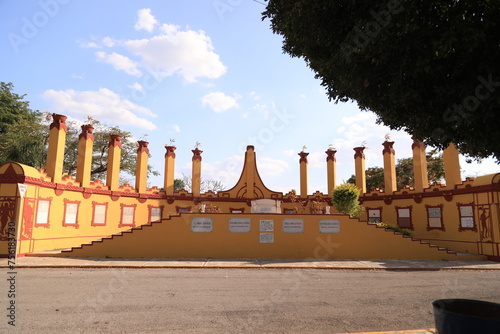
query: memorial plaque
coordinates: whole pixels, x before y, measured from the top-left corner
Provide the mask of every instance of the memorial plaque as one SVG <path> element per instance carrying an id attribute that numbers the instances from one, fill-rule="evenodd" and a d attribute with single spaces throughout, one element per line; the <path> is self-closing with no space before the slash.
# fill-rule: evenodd
<path id="1" fill-rule="evenodd" d="M 473 207 L 471 206 L 460 206 L 460 212 L 461 216 L 472 217 L 473 215 Z"/>
<path id="2" fill-rule="evenodd" d="M 303 233 L 304 231 L 304 224 L 303 219 L 283 219 L 282 224 L 284 234 L 285 233 Z"/>
<path id="3" fill-rule="evenodd" d="M 274 233 L 260 233 L 260 243 L 274 243 Z"/>
<path id="4" fill-rule="evenodd" d="M 438 208 L 428 208 L 428 216 L 431 218 L 441 218 L 441 208 L 437 207 Z"/>
<path id="5" fill-rule="evenodd" d="M 461 227 L 464 228 L 474 228 L 474 221 L 473 217 L 461 217 Z"/>
<path id="6" fill-rule="evenodd" d="M 260 231 L 263 232 L 273 232 L 274 230 L 274 220 L 260 220 Z"/>
<path id="7" fill-rule="evenodd" d="M 230 218 L 229 223 L 229 231 L 232 232 L 241 233 L 245 233 L 250 232 L 251 219 L 249 218 Z"/>
<path id="8" fill-rule="evenodd" d="M 320 219 L 319 222 L 319 227 L 320 233 L 340 233 L 340 220 L 336 219 Z"/>
<path id="9" fill-rule="evenodd" d="M 213 223 L 212 218 L 192 218 L 191 223 L 191 231 L 194 232 L 212 232 L 213 228 Z"/>

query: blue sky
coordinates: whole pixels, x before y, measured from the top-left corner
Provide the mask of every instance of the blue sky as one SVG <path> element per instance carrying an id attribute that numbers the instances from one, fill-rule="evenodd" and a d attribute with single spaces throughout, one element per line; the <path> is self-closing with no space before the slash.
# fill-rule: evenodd
<path id="1" fill-rule="evenodd" d="M 273 190 L 286 192 L 299 188 L 299 153 L 305 144 L 309 153 L 309 193 L 319 190 L 326 193 L 326 149 L 332 144 L 337 150 L 338 184 L 354 173 L 353 148 L 367 142 L 366 158 L 367 167 L 382 166 L 382 143 L 387 132 L 394 139 L 397 158 L 411 157 L 411 140 L 406 133 L 392 131 L 375 123 L 376 118 L 372 113 L 362 112 L 352 103 L 336 104 L 329 102 L 325 92 L 303 60 L 290 58 L 281 51 L 282 38 L 271 32 L 268 21 L 261 21 L 262 3 L 250 0 L 86 1 L 66 0 L 28 1 L 0 0 L 0 81 L 14 83 L 16 93 L 26 94 L 32 108 L 67 115 L 73 120 L 82 121 L 88 116 L 131 132 L 137 139 L 146 138 L 150 143 L 151 163 L 156 170 L 163 172 L 165 147 L 173 137 L 177 146 L 176 177 L 190 176 L 192 151 L 197 140 L 203 152 L 202 178 L 220 180 L 229 188 L 235 184 L 241 171 L 245 147 L 252 144 L 256 148 L 258 168 L 265 184 Z M 481 164 L 467 165 L 462 158 L 463 177 L 498 172 L 498 166 L 489 158 Z M 162 176 L 149 178 L 150 185 L 162 186 Z"/>

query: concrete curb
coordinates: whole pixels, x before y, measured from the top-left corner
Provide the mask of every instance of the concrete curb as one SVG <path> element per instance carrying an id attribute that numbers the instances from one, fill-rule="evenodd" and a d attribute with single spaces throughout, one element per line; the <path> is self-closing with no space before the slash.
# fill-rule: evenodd
<path id="1" fill-rule="evenodd" d="M 435 334 L 437 330 L 433 329 L 422 329 L 420 330 L 410 330 L 396 331 L 368 332 L 350 333 L 349 334 Z M 344 334 L 348 334 L 348 333 L 343 333 Z M 342 333 L 339 333 L 339 334 L 343 334 Z"/>
<path id="2" fill-rule="evenodd" d="M 379 271 L 483 271 L 500 270 L 500 263 L 487 261 L 475 262 L 459 261 L 455 262 L 445 261 L 416 261 L 394 260 L 379 261 L 357 260 L 339 260 L 325 261 L 254 259 L 140 259 L 102 258 L 82 258 L 38 256 L 17 258 L 13 266 L 17 268 L 124 268 L 138 269 L 142 268 L 191 269 L 199 268 L 204 269 L 291 269 L 340 270 Z M 0 259 L 0 268 L 11 268 L 11 264 L 5 259 Z"/>
<path id="3" fill-rule="evenodd" d="M 68 264 L 66 265 L 37 265 L 15 265 L 15 268 L 91 268 L 95 269 L 104 268 L 109 268 L 150 269 L 255 269 L 280 269 L 284 270 L 289 269 L 314 270 L 342 270 L 365 271 L 491 271 L 500 270 L 500 268 L 447 268 L 431 267 L 427 268 L 417 267 L 393 268 L 360 267 L 321 267 L 299 266 L 194 266 L 158 265 L 154 266 L 140 265 L 75 265 Z M 7 269 L 11 267 L 5 265 L 0 265 L 0 268 Z"/>

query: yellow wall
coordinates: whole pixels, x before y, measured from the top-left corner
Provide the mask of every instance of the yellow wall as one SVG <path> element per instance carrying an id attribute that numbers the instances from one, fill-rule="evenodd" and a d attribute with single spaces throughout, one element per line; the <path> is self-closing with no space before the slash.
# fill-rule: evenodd
<path id="1" fill-rule="evenodd" d="M 63 176 L 56 184 L 45 172 L 16 163 L 0 164 L 0 204 L 19 205 L 17 184 L 28 184 L 28 190 L 22 203 L 22 222 L 20 227 L 19 254 L 72 247 L 118 233 L 133 227 L 120 225 L 123 206 L 135 206 L 135 226 L 148 225 L 151 207 L 162 207 L 163 223 L 154 229 L 146 228 L 157 232 L 132 233 L 133 237 L 124 237 L 130 245 L 117 246 L 123 241 L 114 241 L 111 256 L 138 256 L 137 249 L 144 249 L 140 256 L 153 256 L 153 245 L 160 247 L 162 254 L 169 257 L 211 256 L 216 257 L 257 257 L 274 258 L 312 257 L 320 243 L 328 242 L 327 236 L 318 233 L 318 219 L 335 217 L 342 220 L 342 233 L 328 236 L 341 246 L 332 258 L 394 258 L 435 259 L 437 253 L 420 247 L 408 246 L 409 240 L 394 236 L 344 216 L 336 216 L 334 209 L 330 208 L 332 215 L 303 215 L 310 213 L 310 203 L 305 208 L 300 204 L 306 200 L 311 201 L 321 200 L 321 206 L 327 206 L 330 202 L 329 196 L 318 192 L 292 201 L 294 194 L 285 194 L 269 190 L 262 181 L 257 170 L 254 148 L 248 145 L 243 169 L 240 179 L 233 188 L 215 193 L 209 192 L 196 196 L 183 190 L 170 194 L 155 187 L 141 192 L 128 185 L 111 188 L 99 181 L 92 182 L 83 188 L 73 177 Z M 367 208 L 378 208 L 382 210 L 382 222 L 397 225 L 398 221 L 396 211 L 398 207 L 411 207 L 413 232 L 416 237 L 449 249 L 500 257 L 500 174 L 493 174 L 466 181 L 460 185 L 444 187 L 438 184 L 425 189 L 422 193 L 410 188 L 390 193 L 372 192 L 361 197 L 362 204 Z M 258 243 L 258 219 L 274 219 L 277 225 L 286 217 L 304 218 L 305 233 L 291 234 L 275 230 L 276 242 L 271 245 Z M 218 207 L 219 214 L 214 214 L 214 232 L 209 234 L 191 233 L 188 227 L 191 217 L 197 217 L 198 207 L 202 203 Z M 282 201 L 282 211 L 296 209 L 296 215 L 251 215 L 251 200 L 264 198 Z M 475 230 L 459 230 L 460 217 L 457 204 L 469 204 L 474 206 Z M 444 230 L 428 229 L 426 205 L 442 206 Z M 229 217 L 250 217 L 252 226 L 251 232 L 242 234 L 229 233 L 227 225 Z M 94 203 L 107 204 L 107 217 L 105 226 L 92 226 Z M 49 226 L 39 226 L 35 224 L 39 207 L 42 200 L 50 200 Z M 64 226 L 65 209 L 68 203 L 78 203 L 78 226 Z M 190 211 L 193 215 L 183 214 L 181 218 L 168 219 L 172 215 L 176 215 L 180 208 Z M 174 167 L 174 158 L 172 154 L 166 158 L 170 175 Z M 7 254 L 6 237 L 0 243 L 0 256 Z M 1 218 L 10 221 L 17 211 L 14 207 Z M 229 214 L 232 209 L 243 209 L 243 214 Z M 107 246 L 95 246 L 97 250 L 109 252 Z M 480 218 L 483 211 L 489 213 L 485 219 Z M 491 234 L 485 237 L 485 225 Z M 167 179 L 173 184 L 173 174 Z"/>
<path id="2" fill-rule="evenodd" d="M 368 193 L 362 198 L 364 207 L 373 209 L 380 208 L 382 212 L 382 222 L 397 225 L 397 207 L 411 207 L 411 215 L 413 227 L 412 231 L 415 236 L 441 246 L 458 251 L 484 254 L 498 257 L 500 253 L 500 226 L 499 221 L 500 203 L 499 199 L 500 189 L 500 174 L 481 176 L 475 180 L 468 180 L 453 189 L 437 184 L 425 189 L 424 192 L 417 192 L 412 189 L 401 190 L 391 195 L 376 192 Z M 475 230 L 460 228 L 460 217 L 458 204 L 470 204 L 474 207 Z M 442 219 L 444 229 L 428 228 L 428 215 L 426 206 L 438 206 L 442 204 Z M 483 208 L 487 208 L 488 217 L 485 221 L 486 227 L 491 233 L 489 237 L 484 237 L 485 227 L 481 219 Z"/>
<path id="3" fill-rule="evenodd" d="M 130 233 L 121 234 L 62 254 L 62 256 L 81 257 L 115 257 L 164 258 L 227 258 L 334 259 L 387 259 L 472 260 L 479 260 L 484 258 L 475 256 L 457 256 L 399 235 L 355 219 L 351 219 L 344 215 L 328 215 L 238 214 L 182 214 L 182 215 L 135 229 Z M 231 218 L 250 218 L 250 232 L 229 232 L 229 222 Z M 338 219 L 340 223 L 340 233 L 319 233 L 319 219 Z M 192 218 L 212 218 L 212 232 L 191 232 Z M 284 219 L 303 219 L 303 233 L 284 233 L 282 223 Z M 260 221 L 264 220 L 274 220 L 274 232 L 260 232 Z M 272 233 L 274 239 L 274 243 L 260 243 L 260 233 Z"/>

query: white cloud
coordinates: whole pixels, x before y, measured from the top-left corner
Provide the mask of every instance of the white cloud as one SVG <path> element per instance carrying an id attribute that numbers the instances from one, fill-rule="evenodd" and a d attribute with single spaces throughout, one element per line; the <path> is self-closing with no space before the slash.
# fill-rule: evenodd
<path id="1" fill-rule="evenodd" d="M 163 33 L 149 39 L 131 40 L 124 42 L 129 51 L 136 55 L 141 57 L 143 63 L 152 69 L 159 75 L 165 77 L 174 75 L 176 73 L 180 74 L 187 82 L 196 82 L 198 78 L 203 77 L 213 79 L 218 78 L 226 72 L 226 68 L 219 59 L 219 55 L 213 52 L 214 48 L 210 38 L 206 35 L 204 31 L 182 30 L 177 26 L 173 25 L 164 24 L 161 29 Z"/>
<path id="2" fill-rule="evenodd" d="M 324 168 L 326 165 L 326 154 L 323 152 L 311 152 L 307 157 L 308 162 L 308 166 L 312 168 Z"/>
<path id="3" fill-rule="evenodd" d="M 266 104 L 257 104 L 253 106 L 252 109 L 255 110 L 259 111 L 264 117 L 266 119 L 268 118 L 270 113 L 270 109 L 268 105 Z"/>
<path id="4" fill-rule="evenodd" d="M 257 159 L 257 166 L 259 173 L 261 177 L 270 177 L 279 175 L 285 172 L 285 170 L 289 168 L 289 164 L 286 161 L 282 160 L 275 159 L 263 157 L 264 158 Z M 263 180 L 264 184 L 266 182 Z"/>
<path id="5" fill-rule="evenodd" d="M 238 181 L 243 167 L 244 157 L 243 155 L 234 155 L 223 160 L 214 162 L 203 162 L 202 167 L 201 175 L 202 179 L 209 180 L 221 181 L 224 186 L 226 190 L 232 188 L 236 183 Z M 191 175 L 191 164 L 187 164 L 184 169 L 186 175 Z"/>
<path id="6" fill-rule="evenodd" d="M 110 47 L 111 47 L 115 46 L 118 42 L 113 39 L 109 37 L 104 37 L 101 42 L 102 42 L 103 46 Z"/>
<path id="7" fill-rule="evenodd" d="M 142 9 L 137 12 L 138 16 L 137 22 L 136 23 L 134 27 L 137 31 L 141 30 L 145 30 L 149 32 L 153 31 L 154 27 L 157 23 L 157 21 L 153 15 L 151 13 L 151 9 L 147 8 L 143 9 Z"/>
<path id="8" fill-rule="evenodd" d="M 180 133 L 181 131 L 180 126 L 176 124 L 173 124 L 172 126 L 171 124 L 171 128 L 175 131 L 173 132 Z"/>
<path id="9" fill-rule="evenodd" d="M 72 78 L 81 80 L 85 79 L 85 76 L 82 74 L 71 74 L 71 76 Z"/>
<path id="10" fill-rule="evenodd" d="M 85 48 L 100 48 L 100 46 L 95 42 L 79 42 L 80 47 Z"/>
<path id="11" fill-rule="evenodd" d="M 121 70 L 126 72 L 128 74 L 135 76 L 141 76 L 142 72 L 138 68 L 138 64 L 127 57 L 116 53 L 108 54 L 102 51 L 99 51 L 95 53 L 98 61 L 110 64 L 117 70 Z"/>
<path id="12" fill-rule="evenodd" d="M 136 82 L 133 84 L 128 86 L 132 89 L 138 91 L 143 91 L 143 87 L 141 83 Z"/>
<path id="13" fill-rule="evenodd" d="M 411 157 L 412 155 L 411 147 L 412 141 L 409 135 L 401 131 L 397 132 L 393 132 L 387 127 L 376 123 L 377 118 L 375 114 L 368 112 L 359 112 L 350 117 L 344 117 L 340 120 L 342 124 L 337 131 L 337 136 L 332 139 L 333 146 L 337 148 L 338 152 L 336 156 L 338 162 L 347 162 L 350 164 L 354 164 L 354 153 L 353 148 L 361 146 L 364 140 L 369 148 L 364 151 L 367 163 L 367 167 L 374 166 L 383 166 L 383 160 L 382 152 L 383 148 L 382 143 L 385 139 L 385 134 L 390 133 L 393 141 L 395 141 L 396 159 Z"/>
<path id="14" fill-rule="evenodd" d="M 299 97 L 303 99 L 306 99 L 306 95 L 304 94 L 299 94 Z"/>
<path id="15" fill-rule="evenodd" d="M 65 114 L 68 113 L 84 117 L 89 116 L 101 121 L 119 125 L 131 125 L 150 130 L 157 129 L 156 125 L 144 118 L 137 116 L 137 113 L 146 115 L 152 117 L 157 117 L 149 109 L 135 104 L 127 100 L 123 99 L 116 93 L 106 88 L 102 88 L 97 91 L 77 91 L 70 89 L 64 91 L 46 90 L 41 97 L 52 103 L 51 110 L 57 113 Z"/>
<path id="16" fill-rule="evenodd" d="M 232 108 L 239 108 L 239 105 L 237 101 L 238 96 L 234 97 L 228 96 L 221 92 L 212 92 L 206 95 L 201 98 L 202 104 L 204 106 L 208 105 L 210 108 L 216 112 L 223 112 L 228 110 Z"/>
<path id="17" fill-rule="evenodd" d="M 251 97 L 255 100 L 259 100 L 261 97 L 254 91 L 253 91 L 249 93 L 250 97 Z"/>
<path id="18" fill-rule="evenodd" d="M 284 150 L 283 153 L 284 155 L 292 157 L 292 155 L 293 157 L 295 153 L 299 153 L 297 152 L 293 149 L 287 149 L 289 150 Z"/>

